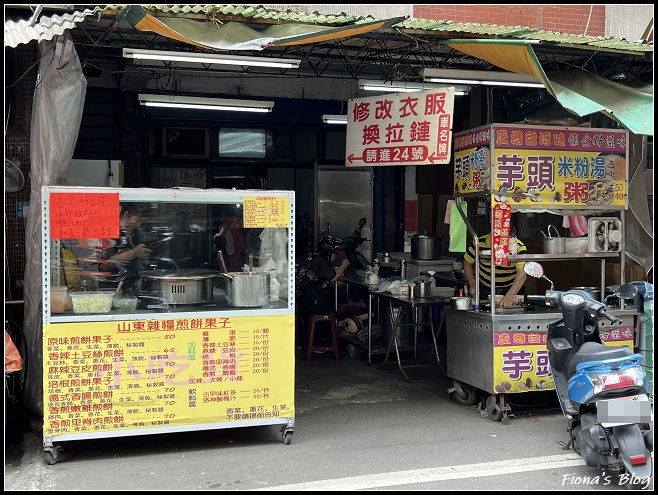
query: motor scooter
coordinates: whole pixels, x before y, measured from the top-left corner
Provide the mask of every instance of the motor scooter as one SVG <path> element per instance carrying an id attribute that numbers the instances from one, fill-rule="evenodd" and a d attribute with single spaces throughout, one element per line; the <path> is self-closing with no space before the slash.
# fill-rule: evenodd
<path id="1" fill-rule="evenodd" d="M 343 250 L 351 266 L 357 269 L 366 269 L 372 266 L 367 259 L 358 249 L 367 239 L 362 236 L 362 229 L 366 223 L 366 218 L 364 217 L 359 220 L 358 225 L 355 229 L 352 235 L 344 238 L 338 238 L 328 235 L 320 240 L 320 245 L 326 246 L 328 250 L 332 250 L 336 248 Z"/>
<path id="2" fill-rule="evenodd" d="M 544 295 L 528 295 L 526 300 L 561 308 L 563 318 L 549 322 L 547 330 L 547 345 L 552 376 L 563 413 L 568 423 L 569 442 L 565 445 L 565 449 L 571 448 L 582 457 L 587 465 L 604 470 L 609 475 L 618 476 L 619 485 L 639 489 L 648 487 L 652 473 L 652 434 L 650 427 L 652 405 L 649 397 L 648 384 L 642 365 L 643 357 L 635 353 L 627 346 L 604 346 L 600 338 L 598 323 L 603 317 L 613 323 L 620 320 L 606 311 L 609 298 L 630 299 L 636 296 L 638 288 L 632 284 L 623 284 L 603 302 L 596 301 L 589 292 L 581 290 L 555 291 L 552 283 L 544 274 L 542 265 L 529 261 L 523 269 L 528 275 L 547 280 L 551 285 Z"/>

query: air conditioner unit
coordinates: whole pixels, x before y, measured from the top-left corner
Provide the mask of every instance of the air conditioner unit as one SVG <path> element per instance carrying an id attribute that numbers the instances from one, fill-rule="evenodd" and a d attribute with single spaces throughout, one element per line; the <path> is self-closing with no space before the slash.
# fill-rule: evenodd
<path id="1" fill-rule="evenodd" d="M 209 134 L 208 129 L 204 128 L 168 127 L 164 127 L 162 136 L 163 148 L 163 157 L 209 158 Z"/>
<path id="2" fill-rule="evenodd" d="M 623 236 L 622 227 L 622 223 L 620 219 L 613 217 L 595 217 L 588 220 L 588 227 L 589 249 L 589 253 L 613 252 L 617 252 L 621 251 L 621 243 Z"/>

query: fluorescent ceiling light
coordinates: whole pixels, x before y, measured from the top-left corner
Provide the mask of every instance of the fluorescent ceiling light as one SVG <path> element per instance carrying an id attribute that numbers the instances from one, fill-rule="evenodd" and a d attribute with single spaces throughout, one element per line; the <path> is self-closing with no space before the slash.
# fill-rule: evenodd
<path id="1" fill-rule="evenodd" d="M 244 100 L 180 96 L 140 94 L 138 98 L 142 105 L 154 107 L 179 108 L 201 110 L 217 110 L 267 113 L 272 111 L 274 102 L 270 101 Z"/>
<path id="2" fill-rule="evenodd" d="M 450 83 L 474 85 L 504 86 L 544 88 L 544 84 L 534 77 L 528 75 L 508 72 L 453 69 L 435 69 L 427 68 L 422 70 L 422 76 L 424 81 L 434 83 Z"/>
<path id="3" fill-rule="evenodd" d="M 322 116 L 322 118 L 323 122 L 329 124 L 347 124 L 347 115 L 330 115 L 326 114 Z"/>
<path id="4" fill-rule="evenodd" d="M 358 83 L 360 89 L 371 91 L 392 92 L 410 92 L 425 91 L 437 89 L 443 89 L 447 87 L 452 86 L 455 88 L 455 95 L 466 95 L 469 93 L 470 87 L 466 85 L 449 85 L 446 84 L 440 85 L 428 83 L 421 83 L 398 81 L 388 81 L 366 80 L 360 79 Z"/>
<path id="5" fill-rule="evenodd" d="M 283 59 L 264 57 L 259 57 L 237 56 L 214 54 L 166 51 L 154 50 L 148 50 L 123 48 L 123 56 L 126 58 L 164 62 L 168 61 L 205 64 L 218 64 L 240 66 L 253 66 L 283 68 L 298 68 L 300 64 L 301 60 L 293 59 Z"/>

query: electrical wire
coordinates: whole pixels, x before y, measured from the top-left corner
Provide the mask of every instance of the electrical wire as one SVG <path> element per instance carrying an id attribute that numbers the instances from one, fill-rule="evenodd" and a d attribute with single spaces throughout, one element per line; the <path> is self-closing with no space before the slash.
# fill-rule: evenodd
<path id="1" fill-rule="evenodd" d="M 8 89 L 12 87 L 22 80 L 34 67 L 38 65 L 42 58 L 44 58 L 48 53 L 54 49 L 54 45 L 52 45 L 42 56 L 20 76 L 15 82 L 8 86 L 5 86 L 5 89 Z"/>

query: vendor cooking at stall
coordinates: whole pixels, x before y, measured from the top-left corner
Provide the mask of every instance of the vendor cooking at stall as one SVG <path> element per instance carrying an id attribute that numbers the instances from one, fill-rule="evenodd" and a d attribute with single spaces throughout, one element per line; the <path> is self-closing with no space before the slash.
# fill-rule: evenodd
<path id="1" fill-rule="evenodd" d="M 152 252 L 140 239 L 139 227 L 142 214 L 148 206 L 142 203 L 122 203 L 119 227 L 120 237 L 116 239 L 75 239 L 62 243 L 62 250 L 72 251 L 78 273 L 75 279 L 79 279 L 79 283 L 71 284 L 69 288 L 81 288 L 89 290 L 101 288 L 104 279 L 112 280 L 110 288 L 114 288 L 119 283 L 111 275 L 117 275 L 121 277 L 123 289 L 132 288 L 136 281 L 139 272 L 147 268 L 146 262 Z M 93 286 L 84 285 L 86 280 L 92 282 Z M 69 275 L 71 270 L 65 270 Z"/>
<path id="2" fill-rule="evenodd" d="M 517 294 L 524 292 L 524 286 L 526 275 L 523 269 L 525 263 L 520 261 L 507 266 L 495 266 L 495 286 L 497 295 L 503 295 L 502 301 L 496 306 L 505 307 L 511 307 Z M 491 247 L 491 234 L 486 234 L 478 238 L 479 244 L 480 298 L 485 298 L 491 295 L 491 259 L 490 254 L 484 254 L 484 252 L 490 253 Z M 464 273 L 467 277 L 471 296 L 475 295 L 475 252 L 473 243 L 470 243 L 464 256 Z M 527 249 L 524 243 L 516 238 L 516 230 L 513 224 L 510 229 L 509 255 L 514 255 L 527 253 Z"/>

